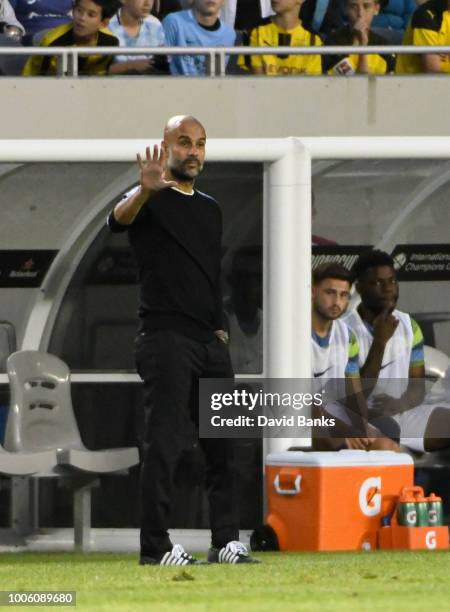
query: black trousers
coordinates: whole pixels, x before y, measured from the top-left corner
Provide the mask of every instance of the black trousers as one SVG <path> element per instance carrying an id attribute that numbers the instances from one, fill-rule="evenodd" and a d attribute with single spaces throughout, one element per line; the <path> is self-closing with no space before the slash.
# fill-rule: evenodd
<path id="1" fill-rule="evenodd" d="M 139 334 L 136 340 L 136 362 L 138 372 L 144 383 L 145 431 L 141 477 L 141 555 L 150 556 L 171 550 L 172 546 L 168 533 L 175 468 L 180 455 L 192 441 L 193 427 L 198 435 L 198 378 L 233 378 L 233 371 L 227 346 L 219 338 L 207 343 L 199 342 L 169 330 L 160 330 Z M 229 541 L 239 539 L 234 467 L 234 441 L 230 439 L 200 439 L 199 443 L 206 457 L 206 476 L 213 546 L 220 548 Z"/>

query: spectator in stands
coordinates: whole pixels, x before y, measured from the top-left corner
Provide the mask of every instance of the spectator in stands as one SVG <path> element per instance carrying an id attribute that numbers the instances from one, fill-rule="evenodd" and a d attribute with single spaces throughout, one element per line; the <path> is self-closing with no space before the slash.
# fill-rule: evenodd
<path id="1" fill-rule="evenodd" d="M 348 306 L 352 283 L 351 272 L 340 264 L 331 263 L 322 265 L 313 270 L 312 281 L 312 362 L 314 378 L 329 381 L 327 396 L 333 399 L 325 406 L 324 415 L 336 417 L 336 426 L 327 432 L 334 437 L 324 437 L 324 431 L 318 436 L 315 431 L 313 446 L 319 450 L 336 450 L 340 448 L 347 448 L 365 450 L 398 450 L 398 444 L 394 439 L 398 434 L 398 426 L 389 419 L 381 419 L 370 425 L 366 401 L 362 392 L 359 369 L 359 347 L 355 335 L 341 318 Z M 315 408 L 321 413 L 322 407 Z M 336 434 L 343 437 L 336 438 Z"/>
<path id="2" fill-rule="evenodd" d="M 417 8 L 405 33 L 403 40 L 403 45 L 434 45 L 450 45 L 450 0 L 429 0 Z M 431 54 L 415 55 L 399 54 L 396 66 L 396 73 L 450 73 L 450 58 L 448 54 Z"/>
<path id="3" fill-rule="evenodd" d="M 248 31 L 257 25 L 262 20 L 274 14 L 272 9 L 270 0 L 225 0 L 222 10 L 221 16 L 224 22 L 239 31 Z"/>
<path id="4" fill-rule="evenodd" d="M 192 8 L 169 14 L 163 21 L 163 25 L 168 46 L 195 47 L 230 47 L 235 45 L 236 35 L 233 29 L 226 24 L 221 22 L 219 15 L 224 0 L 193 0 Z M 205 56 L 197 55 L 193 56 L 185 55 L 183 56 L 172 56 L 169 61 L 171 73 L 177 75 L 204 75 L 206 71 L 206 63 Z"/>
<path id="5" fill-rule="evenodd" d="M 42 39 L 41 46 L 46 47 L 57 46 L 79 46 L 88 47 L 119 46 L 119 40 L 105 29 L 110 19 L 116 12 L 120 4 L 119 0 L 75 0 L 73 10 L 73 19 L 72 23 L 60 26 L 49 31 Z M 84 75 L 101 75 L 106 74 L 114 56 L 90 55 L 78 58 L 78 73 Z M 51 75 L 57 74 L 57 66 L 58 58 L 54 56 L 31 56 L 26 64 L 23 72 L 25 76 L 35 75 Z"/>
<path id="6" fill-rule="evenodd" d="M 258 246 L 247 246 L 239 249 L 235 252 L 232 261 L 229 281 L 231 288 L 231 297 L 224 305 L 228 323 L 227 328 L 230 338 L 230 353 L 234 369 L 237 373 L 260 373 L 262 369 L 262 343 L 263 339 L 262 320 L 262 248 Z"/>
<path id="7" fill-rule="evenodd" d="M 276 15 L 265 20 L 258 26 L 251 30 L 249 37 L 250 46 L 264 47 L 285 46 L 295 47 L 300 46 L 321 46 L 321 40 L 317 35 L 305 29 L 299 17 L 301 0 L 272 0 L 271 5 Z M 275 55 L 269 53 L 265 55 L 241 56 L 240 64 L 250 69 L 253 74 L 274 76 L 279 75 L 291 75 L 304 73 L 311 75 L 321 74 L 321 57 L 317 55 Z"/>
<path id="8" fill-rule="evenodd" d="M 356 287 L 362 300 L 357 309 L 348 314 L 345 320 L 357 338 L 359 346 L 359 363 L 361 376 L 369 382 L 371 393 L 368 399 L 370 414 L 380 414 L 392 417 L 400 425 L 401 444 L 417 451 L 430 451 L 450 446 L 450 414 L 449 405 L 424 403 L 425 397 L 423 334 L 419 326 L 407 313 L 395 309 L 400 293 L 393 260 L 387 253 L 377 250 L 372 250 L 360 256 L 354 268 Z"/>
<path id="9" fill-rule="evenodd" d="M 157 47 L 164 46 L 165 42 L 164 30 L 161 23 L 151 12 L 154 6 L 154 0 L 122 0 L 122 6 L 109 22 L 108 28 L 119 40 L 121 47 Z M 109 70 L 110 74 L 146 74 L 154 72 L 168 72 L 167 61 L 164 56 L 159 55 L 155 57 L 149 56 L 118 55 L 114 57 L 114 61 Z"/>
<path id="10" fill-rule="evenodd" d="M 379 29 L 379 28 L 388 29 L 399 31 L 404 31 L 407 27 L 411 17 L 418 5 L 415 0 L 389 0 L 385 4 L 381 4 L 381 9 L 379 14 L 374 17 L 373 23 L 373 27 Z"/>
<path id="11" fill-rule="evenodd" d="M 73 4 L 73 0 L 9 0 L 15 11 L 17 19 L 21 22 L 27 33 L 23 43 L 33 45 L 33 38 L 37 33 L 69 23 L 71 19 Z"/>
<path id="12" fill-rule="evenodd" d="M 348 24 L 329 36 L 327 40 L 327 45 L 368 46 L 375 45 L 387 45 L 386 40 L 371 30 L 371 26 L 374 18 L 380 11 L 380 0 L 346 0 L 346 12 L 348 19 Z M 370 74 L 382 74 L 393 72 L 395 67 L 395 59 L 393 55 L 370 54 L 366 55 L 324 56 L 323 61 L 324 72 L 337 75 Z"/>

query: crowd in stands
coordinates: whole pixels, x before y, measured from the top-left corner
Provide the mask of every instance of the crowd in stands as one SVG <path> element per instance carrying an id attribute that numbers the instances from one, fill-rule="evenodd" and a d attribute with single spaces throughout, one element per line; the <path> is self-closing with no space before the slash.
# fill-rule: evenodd
<path id="1" fill-rule="evenodd" d="M 0 46 L 20 45 L 49 47 L 56 46 L 151 48 L 166 47 L 312 47 L 325 46 L 450 45 L 450 0 L 348 0 L 33 0 L 0 0 Z M 292 55 L 286 50 L 286 54 L 244 54 L 227 59 L 227 71 L 234 74 L 277 75 L 306 74 L 314 75 L 325 74 L 450 73 L 450 60 L 448 54 L 392 54 L 384 53 L 337 55 Z M 100 54 L 79 56 L 78 73 L 84 75 L 151 74 L 204 75 L 207 71 L 207 61 L 204 55 L 125 54 L 107 55 Z M 17 71 L 27 75 L 49 75 L 57 73 L 58 58 L 50 56 L 30 56 L 28 62 Z M 12 74 L 5 69 L 0 54 L 0 74 Z"/>

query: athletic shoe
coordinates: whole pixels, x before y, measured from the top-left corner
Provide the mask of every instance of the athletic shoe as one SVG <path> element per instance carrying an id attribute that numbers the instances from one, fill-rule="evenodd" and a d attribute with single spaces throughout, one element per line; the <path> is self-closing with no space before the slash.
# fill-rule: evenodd
<path id="1" fill-rule="evenodd" d="M 179 544 L 173 546 L 172 550 L 161 554 L 155 557 L 141 556 L 139 562 L 140 565 L 151 565 L 174 566 L 197 565 L 205 564 L 205 562 L 197 560 L 191 555 L 185 552 L 183 547 Z"/>
<path id="2" fill-rule="evenodd" d="M 220 549 L 214 548 L 210 548 L 208 554 L 208 562 L 213 563 L 225 563 L 229 564 L 252 563 L 260 563 L 260 561 L 250 556 L 247 550 L 246 545 L 238 541 L 230 541 L 226 546 Z"/>

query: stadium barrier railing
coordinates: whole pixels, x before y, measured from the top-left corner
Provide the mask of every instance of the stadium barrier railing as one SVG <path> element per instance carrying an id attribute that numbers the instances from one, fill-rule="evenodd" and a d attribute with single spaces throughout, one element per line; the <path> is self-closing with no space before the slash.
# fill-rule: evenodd
<path id="1" fill-rule="evenodd" d="M 101 55 L 119 55 L 140 56 L 144 55 L 191 56 L 204 56 L 206 60 L 206 73 L 208 77 L 225 76 L 226 72 L 227 56 L 238 55 L 349 55 L 379 54 L 383 55 L 396 54 L 412 54 L 416 55 L 433 54 L 450 55 L 450 46 L 418 46 L 375 45 L 371 46 L 358 46 L 289 47 L 282 46 L 272 47 L 174 47 L 158 47 L 154 48 L 146 47 L 134 48 L 122 47 L 0 47 L 0 55 L 47 56 L 47 55 L 60 57 L 57 76 L 78 77 L 78 56 Z"/>

